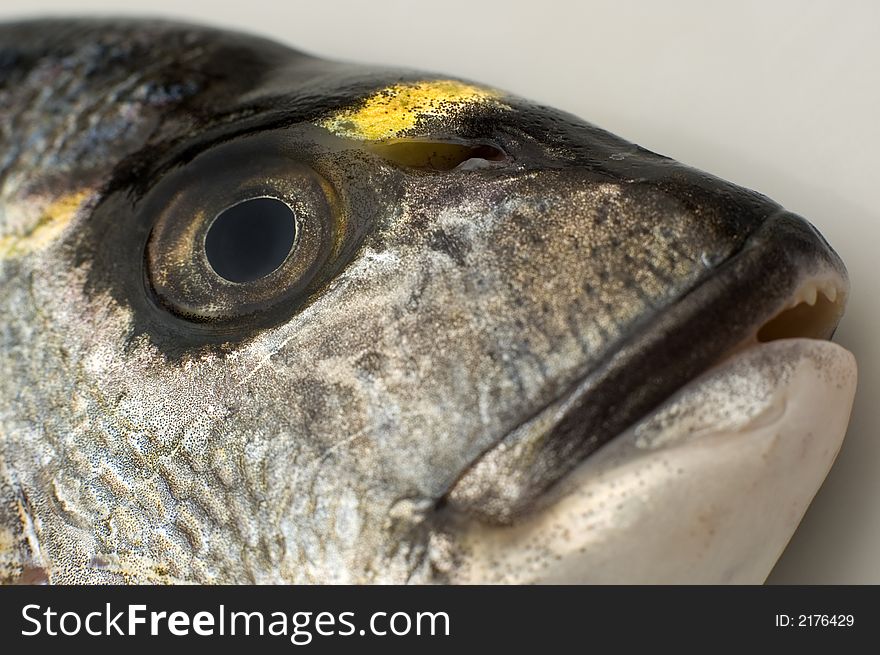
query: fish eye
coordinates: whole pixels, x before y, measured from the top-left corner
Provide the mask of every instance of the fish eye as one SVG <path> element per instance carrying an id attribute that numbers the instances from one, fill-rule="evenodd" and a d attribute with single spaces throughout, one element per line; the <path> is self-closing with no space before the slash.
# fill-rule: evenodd
<path id="1" fill-rule="evenodd" d="M 148 283 L 158 303 L 180 317 L 197 322 L 220 322 L 238 319 L 302 298 L 319 278 L 323 266 L 332 258 L 346 220 L 339 213 L 334 190 L 321 176 L 294 153 L 286 152 L 277 140 L 258 136 L 215 146 L 165 175 L 143 200 L 141 211 L 153 226 L 146 245 L 145 270 Z"/>
<path id="2" fill-rule="evenodd" d="M 242 201 L 220 212 L 209 227 L 206 234 L 204 247 L 209 264 L 218 275 L 231 282 L 244 283 L 255 281 L 270 274 L 281 266 L 293 247 L 296 233 L 295 217 L 291 208 L 280 199 L 269 197 L 259 197 Z"/>

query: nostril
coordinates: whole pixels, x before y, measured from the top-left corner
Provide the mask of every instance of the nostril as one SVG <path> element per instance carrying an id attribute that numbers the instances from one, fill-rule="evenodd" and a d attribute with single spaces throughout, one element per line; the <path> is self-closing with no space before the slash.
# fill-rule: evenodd
<path id="1" fill-rule="evenodd" d="M 414 141 L 399 141 L 374 145 L 371 149 L 385 159 L 400 165 L 411 168 L 436 171 L 465 170 L 482 167 L 497 162 L 508 161 L 508 155 L 498 147 L 487 143 L 466 143 L 431 141 Z"/>

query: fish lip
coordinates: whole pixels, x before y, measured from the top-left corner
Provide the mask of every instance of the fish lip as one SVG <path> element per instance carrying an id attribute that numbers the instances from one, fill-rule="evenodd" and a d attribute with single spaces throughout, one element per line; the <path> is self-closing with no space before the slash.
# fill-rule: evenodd
<path id="1" fill-rule="evenodd" d="M 721 363 L 681 389 L 560 480 L 543 499 L 541 506 L 511 526 L 494 526 L 467 519 L 445 526 L 458 556 L 455 568 L 447 568 L 444 583 L 597 584 L 760 584 L 766 579 L 831 467 L 843 441 L 856 389 L 857 369 L 852 353 L 834 343 L 817 339 L 787 338 L 758 343 Z"/>
<path id="2" fill-rule="evenodd" d="M 767 218 L 745 241 L 741 248 L 715 267 L 714 272 L 636 330 L 594 368 L 568 386 L 564 392 L 528 416 L 486 450 L 459 477 L 440 502 L 491 523 L 508 523 L 541 504 L 546 491 L 595 451 L 646 416 L 677 391 L 731 354 L 756 341 L 758 329 L 789 306 L 807 281 L 823 279 L 835 287 L 838 310 L 835 325 L 842 315 L 849 284 L 845 265 L 819 232 L 803 218 L 782 209 Z M 650 384 L 646 384 L 646 371 L 650 371 Z M 695 338 L 710 333 L 713 338 Z"/>

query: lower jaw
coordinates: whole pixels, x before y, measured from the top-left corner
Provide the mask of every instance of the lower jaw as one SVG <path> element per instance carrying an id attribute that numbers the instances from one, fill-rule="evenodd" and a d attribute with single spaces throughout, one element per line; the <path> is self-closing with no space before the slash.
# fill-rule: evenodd
<path id="1" fill-rule="evenodd" d="M 690 383 L 652 412 L 585 460 L 553 490 L 554 500 L 511 526 L 486 526 L 475 521 L 458 526 L 452 536 L 460 564 L 450 574 L 450 583 L 763 583 L 788 542 L 835 459 L 846 430 L 856 386 L 856 363 L 851 353 L 831 342 L 795 337 L 750 345 Z"/>

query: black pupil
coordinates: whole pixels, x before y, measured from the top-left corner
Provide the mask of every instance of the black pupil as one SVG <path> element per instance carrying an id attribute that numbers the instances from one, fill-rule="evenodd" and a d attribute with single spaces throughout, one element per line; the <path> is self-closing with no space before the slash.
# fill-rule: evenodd
<path id="1" fill-rule="evenodd" d="M 206 235 L 205 248 L 207 258 L 211 266 L 218 275 L 232 282 L 242 283 L 257 280 L 273 272 L 283 263 L 290 251 L 294 241 L 296 229 L 293 212 L 287 204 L 274 198 L 263 197 L 247 200 L 226 209 L 217 216 Z"/>

